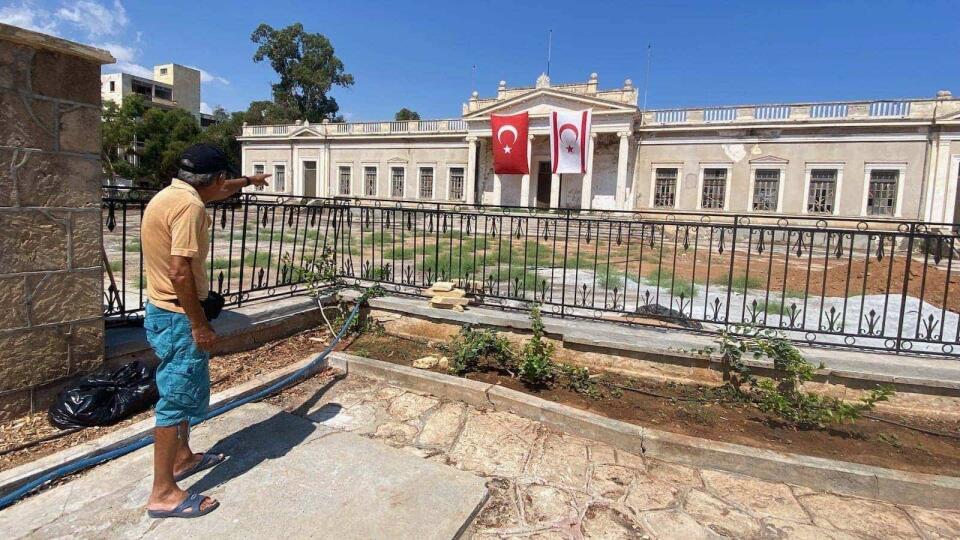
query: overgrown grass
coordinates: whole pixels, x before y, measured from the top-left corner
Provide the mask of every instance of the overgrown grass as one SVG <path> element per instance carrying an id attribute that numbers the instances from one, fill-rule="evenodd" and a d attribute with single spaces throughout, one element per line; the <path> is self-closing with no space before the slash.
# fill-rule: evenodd
<path id="1" fill-rule="evenodd" d="M 615 288 L 622 291 L 625 287 L 625 274 L 614 266 L 605 264 L 597 268 L 596 284 L 606 289 L 611 290 Z"/>
<path id="2" fill-rule="evenodd" d="M 141 252 L 141 244 L 139 238 L 134 240 L 129 240 L 125 246 L 125 250 L 128 252 Z"/>
<path id="3" fill-rule="evenodd" d="M 268 252 L 260 252 L 252 253 L 253 252 L 245 254 L 244 259 L 244 264 L 250 266 L 255 266 L 260 268 L 266 267 L 271 260 L 271 254 Z"/>
<path id="4" fill-rule="evenodd" d="M 646 282 L 650 285 L 657 286 L 671 290 L 674 296 L 682 296 L 685 298 L 691 298 L 696 295 L 697 287 L 693 284 L 681 278 L 676 278 L 673 273 L 668 270 L 659 268 L 655 268 L 648 273 L 645 277 Z"/>
<path id="5" fill-rule="evenodd" d="M 765 282 L 762 278 L 755 276 L 749 276 L 744 273 L 734 275 L 731 281 L 729 273 L 723 273 L 711 278 L 711 283 L 724 286 L 729 285 L 734 291 L 738 290 L 764 288 Z"/>

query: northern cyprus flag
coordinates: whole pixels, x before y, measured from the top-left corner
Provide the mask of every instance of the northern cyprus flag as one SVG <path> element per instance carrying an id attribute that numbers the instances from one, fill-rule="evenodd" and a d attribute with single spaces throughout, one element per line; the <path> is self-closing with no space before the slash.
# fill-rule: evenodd
<path id="1" fill-rule="evenodd" d="M 552 154 L 553 173 L 571 173 L 578 174 L 586 172 L 587 141 L 590 133 L 591 125 L 591 110 L 582 111 L 556 110 L 551 114 L 551 131 L 550 135 Z"/>

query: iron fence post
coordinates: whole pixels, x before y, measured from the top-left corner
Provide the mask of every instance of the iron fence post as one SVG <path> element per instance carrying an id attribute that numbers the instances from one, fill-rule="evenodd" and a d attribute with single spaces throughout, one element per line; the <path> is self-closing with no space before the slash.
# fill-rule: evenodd
<path id="1" fill-rule="evenodd" d="M 245 249 L 247 233 L 248 212 L 250 201 L 250 194 L 243 194 L 243 220 L 242 218 L 243 231 L 241 239 L 240 258 L 239 281 L 237 292 L 237 306 L 240 307 L 242 305 L 244 280 L 244 267 Z M 256 253 L 254 256 L 254 260 L 256 260 Z"/>
<path id="2" fill-rule="evenodd" d="M 912 223 L 909 229 L 903 281 L 899 314 L 897 325 L 896 351 L 898 354 L 902 352 L 903 334 L 903 328 L 905 320 L 906 303 L 909 292 L 910 269 L 912 260 L 913 244 L 914 238 L 916 234 L 916 223 Z"/>

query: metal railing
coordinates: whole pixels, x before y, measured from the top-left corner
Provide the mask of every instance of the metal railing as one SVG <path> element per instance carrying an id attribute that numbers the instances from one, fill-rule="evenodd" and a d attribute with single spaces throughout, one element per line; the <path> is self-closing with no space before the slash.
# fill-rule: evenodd
<path id="1" fill-rule="evenodd" d="M 213 228 L 207 265 L 212 288 L 227 296 L 228 304 L 238 305 L 256 298 L 295 294 L 305 289 L 305 271 L 322 258 L 335 266 L 336 274 L 347 283 L 380 283 L 395 293 L 414 294 L 436 281 L 451 281 L 476 292 L 480 303 L 521 310 L 539 302 L 552 315 L 606 320 L 612 323 L 680 326 L 709 333 L 737 323 L 780 329 L 800 343 L 952 356 L 960 355 L 960 281 L 956 267 L 960 242 L 952 226 L 905 221 L 675 213 L 663 212 L 586 212 L 434 203 L 402 203 L 360 199 L 286 198 L 246 193 L 236 200 L 210 206 Z M 144 299 L 138 239 L 139 220 L 150 193 L 123 189 L 104 196 L 105 247 L 117 287 L 106 286 L 105 314 L 109 317 L 138 318 Z"/>
<path id="2" fill-rule="evenodd" d="M 443 133 L 455 133 L 466 132 L 466 122 L 461 119 L 450 119 L 448 120 L 421 120 L 399 121 L 335 123 L 309 124 L 309 128 L 325 135 L 403 134 L 412 133 L 432 134 Z M 243 127 L 242 135 L 250 137 L 264 137 L 285 136 L 293 133 L 301 126 L 292 124 L 282 125 L 248 125 Z"/>

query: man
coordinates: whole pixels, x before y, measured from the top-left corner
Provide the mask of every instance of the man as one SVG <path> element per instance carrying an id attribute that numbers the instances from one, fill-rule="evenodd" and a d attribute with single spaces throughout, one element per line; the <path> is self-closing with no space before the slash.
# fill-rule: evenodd
<path id="1" fill-rule="evenodd" d="M 145 209 L 141 224 L 141 242 L 148 297 L 144 325 L 149 343 L 160 360 L 156 377 L 160 398 L 156 406 L 154 457 L 154 481 L 147 507 L 149 517 L 198 517 L 214 510 L 220 504 L 210 497 L 185 492 L 176 483 L 197 472 L 217 465 L 225 459 L 222 454 L 194 454 L 189 445 L 189 422 L 203 418 L 209 403 L 210 382 L 208 366 L 209 354 L 216 342 L 217 337 L 205 315 L 201 302 L 207 298 L 209 287 L 208 277 L 204 270 L 210 239 L 211 220 L 205 209 L 205 203 L 226 199 L 247 185 L 266 186 L 268 174 L 237 178 L 224 153 L 212 145 L 200 144 L 187 148 L 178 159 L 179 173 L 170 185 L 155 195 Z"/>

